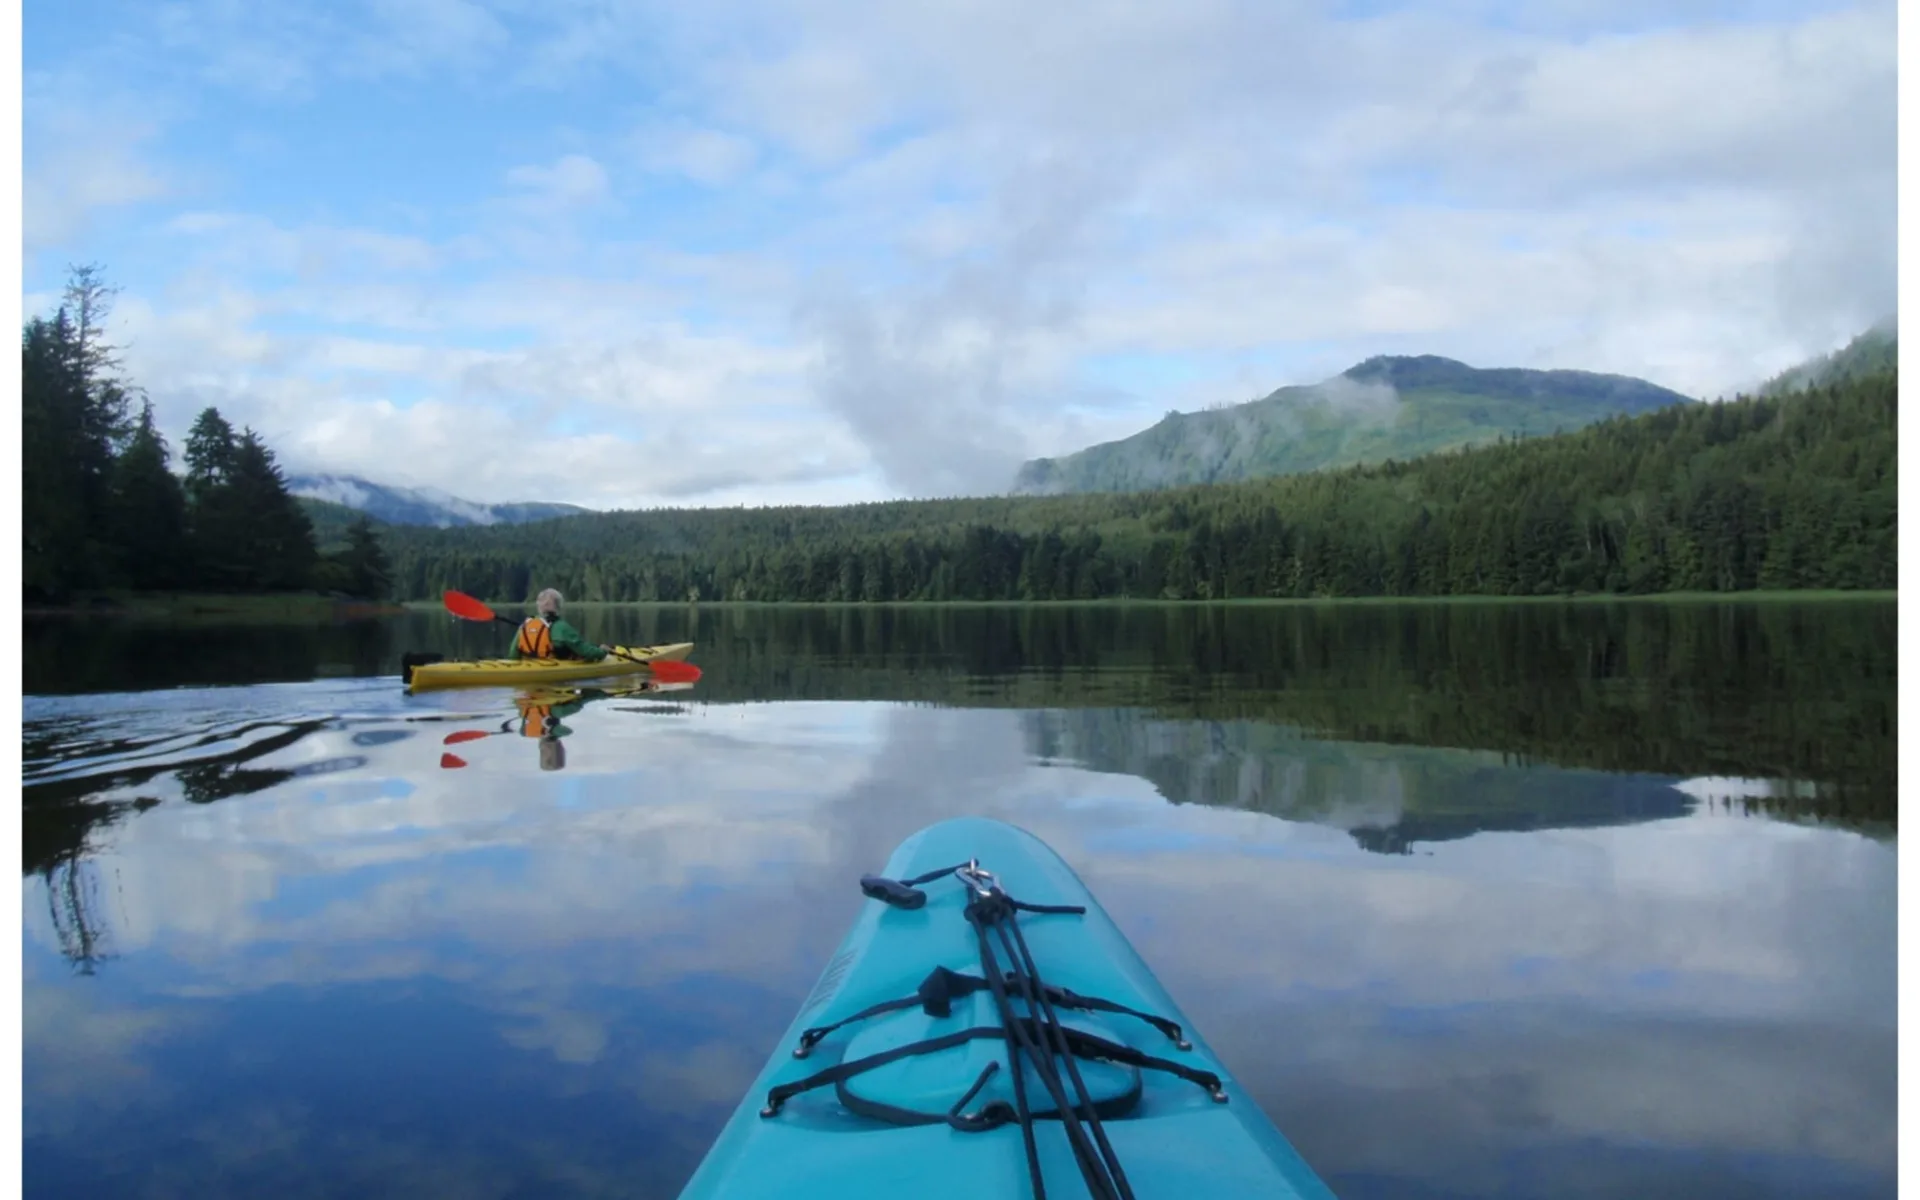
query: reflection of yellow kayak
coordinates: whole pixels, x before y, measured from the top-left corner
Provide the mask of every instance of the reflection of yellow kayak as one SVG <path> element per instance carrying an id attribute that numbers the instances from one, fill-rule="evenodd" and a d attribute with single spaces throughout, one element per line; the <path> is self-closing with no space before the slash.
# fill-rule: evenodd
<path id="1" fill-rule="evenodd" d="M 403 661 L 403 676 L 412 691 L 468 686 L 519 686 L 647 673 L 652 662 L 682 662 L 692 653 L 694 642 L 642 647 L 615 647 L 616 653 L 596 662 L 556 659 L 496 659 L 472 661 Z"/>
<path id="2" fill-rule="evenodd" d="M 634 682 L 625 682 L 603 686 L 582 686 L 563 684 L 529 686 L 519 690 L 515 697 L 516 705 L 560 706 L 579 700 L 598 701 L 677 692 L 692 689 L 694 684 L 682 681 L 662 681 L 649 678 Z"/>

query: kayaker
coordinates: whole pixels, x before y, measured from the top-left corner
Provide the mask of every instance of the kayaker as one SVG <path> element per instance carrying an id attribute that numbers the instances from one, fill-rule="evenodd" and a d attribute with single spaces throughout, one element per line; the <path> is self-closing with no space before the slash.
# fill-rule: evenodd
<path id="1" fill-rule="evenodd" d="M 586 661 L 598 661 L 608 656 L 610 648 L 604 645 L 590 642 L 558 614 L 564 598 L 557 590 L 551 588 L 541 591 L 536 600 L 537 615 L 530 617 L 521 625 L 510 653 L 511 659 L 530 658 L 578 659 Z"/>

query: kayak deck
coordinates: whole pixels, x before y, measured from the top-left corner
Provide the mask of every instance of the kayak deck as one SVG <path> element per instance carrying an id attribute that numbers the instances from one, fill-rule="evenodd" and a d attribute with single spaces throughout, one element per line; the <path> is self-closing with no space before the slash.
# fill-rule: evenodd
<path id="1" fill-rule="evenodd" d="M 844 1200 L 1035 1195 L 1023 1124 L 1031 1125 L 1039 1174 L 1048 1198 L 1120 1194 L 1148 1198 L 1196 1195 L 1327 1198 L 1333 1195 L 1210 1050 L 1070 867 L 1038 838 L 1003 822 L 965 817 L 930 826 L 904 843 L 886 865 L 846 938 L 685 1189 L 681 1200 L 753 1197 Z M 1071 1038 L 1072 1060 L 1130 1192 L 1097 1191 L 1082 1175 L 1048 1077 L 1074 1112 L 1085 1112 L 1065 1054 L 1019 1056 L 1029 1122 L 1021 1121 L 1008 1039 Z M 1083 907 L 1080 913 L 1012 912 L 1017 938 L 1002 943 L 1007 925 L 977 926 L 966 911 L 980 892 L 960 874 L 918 884 L 918 878 L 976 860 L 1002 895 L 1026 905 Z M 1027 954 L 1050 1001 L 1035 1006 L 1001 970 L 1021 971 Z M 992 947 L 998 971 L 982 955 L 982 938 Z M 921 902 L 896 888 L 916 882 Z"/>
<path id="2" fill-rule="evenodd" d="M 647 672 L 653 662 L 683 662 L 694 648 L 694 643 L 686 642 L 655 646 L 615 647 L 616 653 L 594 662 L 570 659 L 492 659 L 426 663 L 412 667 L 407 686 L 413 691 L 466 686 L 495 686 L 591 679 Z"/>

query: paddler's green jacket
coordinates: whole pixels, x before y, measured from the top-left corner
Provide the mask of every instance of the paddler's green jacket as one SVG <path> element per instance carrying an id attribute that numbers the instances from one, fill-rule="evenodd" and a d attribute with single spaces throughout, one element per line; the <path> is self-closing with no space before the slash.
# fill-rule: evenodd
<path id="1" fill-rule="evenodd" d="M 557 617 L 549 623 L 548 632 L 555 650 L 569 650 L 578 658 L 585 661 L 598 661 L 608 656 L 599 644 L 589 641 L 577 630 L 562 618 Z M 509 652 L 509 657 L 516 660 L 522 657 L 517 636 Z"/>

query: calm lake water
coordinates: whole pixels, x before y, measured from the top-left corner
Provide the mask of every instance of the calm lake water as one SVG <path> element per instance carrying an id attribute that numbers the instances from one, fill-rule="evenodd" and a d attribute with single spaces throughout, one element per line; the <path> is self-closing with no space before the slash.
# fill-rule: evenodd
<path id="1" fill-rule="evenodd" d="M 573 618 L 601 641 L 697 640 L 703 681 L 680 693 L 585 689 L 561 708 L 558 748 L 521 734 L 523 697 L 501 688 L 406 696 L 396 675 L 402 651 L 499 654 L 502 636 L 431 613 L 324 628 L 205 628 L 65 621 L 29 624 L 24 733 L 24 1176 L 36 1196 L 674 1196 L 802 1002 L 863 901 L 856 883 L 916 829 L 956 813 L 995 815 L 1037 832 L 1074 866 L 1255 1099 L 1341 1197 L 1877 1197 L 1894 1195 L 1896 1160 L 1895 604 L 1811 604 L 952 609 L 582 609 Z"/>

